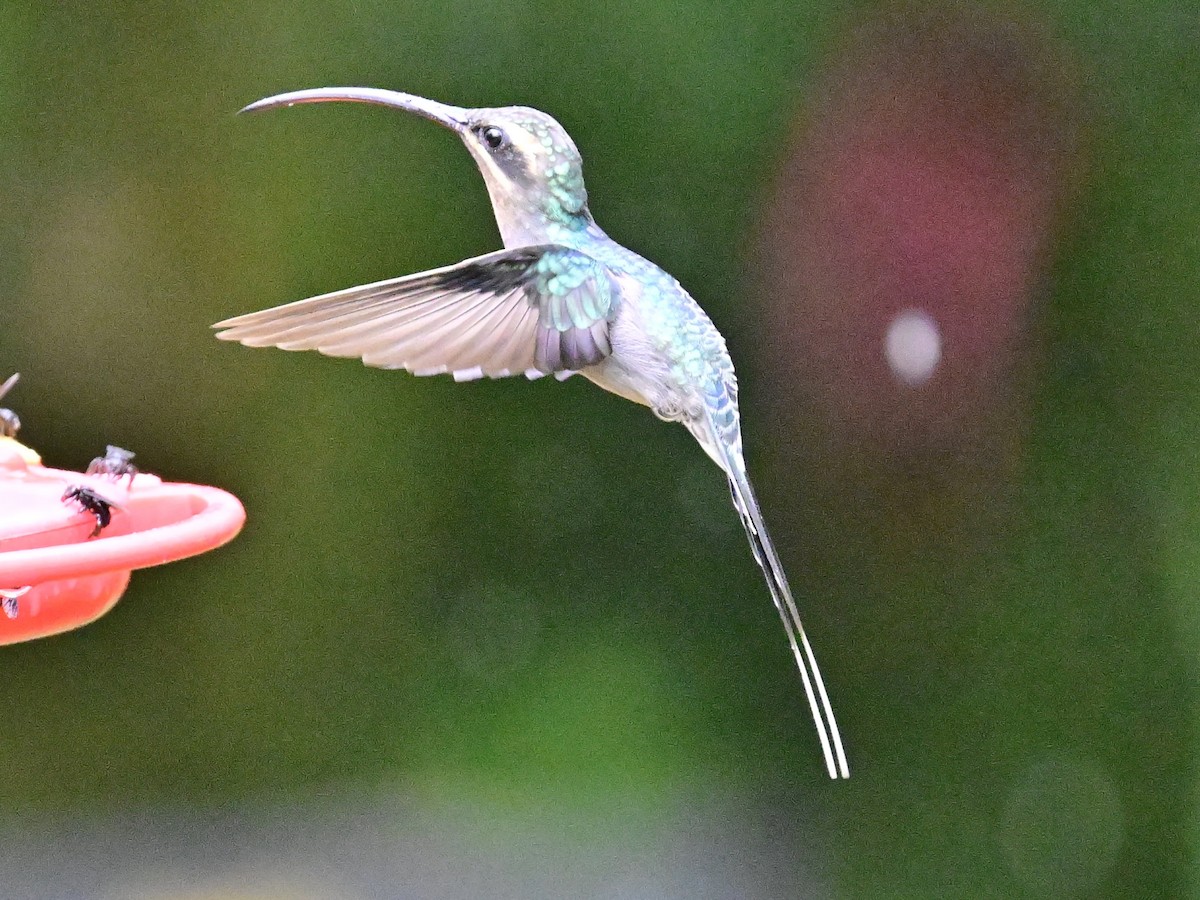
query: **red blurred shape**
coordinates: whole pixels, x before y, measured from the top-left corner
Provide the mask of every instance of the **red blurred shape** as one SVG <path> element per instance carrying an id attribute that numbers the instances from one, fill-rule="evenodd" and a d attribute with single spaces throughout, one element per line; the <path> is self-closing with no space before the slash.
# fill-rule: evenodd
<path id="1" fill-rule="evenodd" d="M 196 555 L 228 542 L 240 531 L 246 515 L 240 502 L 227 492 L 207 486 L 164 482 L 154 475 L 138 474 L 132 481 L 45 468 L 33 452 L 11 438 L 0 439 L 0 589 L 13 593 L 28 586 L 29 590 L 16 597 L 16 616 L 0 615 L 0 645 L 52 635 L 84 625 L 109 611 L 124 592 L 133 569 L 157 565 Z M 94 516 L 62 498 L 68 487 L 88 487 L 113 503 L 111 523 L 94 539 L 89 539 L 97 523 Z"/>
<path id="2" fill-rule="evenodd" d="M 771 362 L 782 377 L 815 402 L 835 431 L 894 453 L 990 446 L 985 435 L 1012 431 L 1012 412 L 1023 405 L 1018 374 L 1034 343 L 1032 308 L 1048 270 L 1062 213 L 1079 175 L 1080 120 L 1070 67 L 1039 30 L 981 8 L 935 7 L 922 11 L 905 8 L 882 14 L 854 33 L 823 82 L 810 116 L 798 129 L 784 161 L 763 229 L 763 277 L 776 341 Z M 899 345 L 911 358 L 888 356 L 889 333 L 911 321 L 929 322 L 929 357 L 922 366 L 920 345 Z"/>

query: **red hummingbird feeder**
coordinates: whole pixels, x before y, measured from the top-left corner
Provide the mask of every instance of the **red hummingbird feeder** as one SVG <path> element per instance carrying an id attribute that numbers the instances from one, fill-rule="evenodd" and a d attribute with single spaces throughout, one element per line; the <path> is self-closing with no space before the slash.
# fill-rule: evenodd
<path id="1" fill-rule="evenodd" d="M 165 481 L 132 467 L 132 453 L 110 446 L 106 455 L 93 461 L 86 474 L 44 467 L 37 453 L 15 439 L 19 421 L 9 409 L 0 412 L 0 645 L 57 634 L 87 624 L 110 610 L 126 589 L 133 570 L 186 558 L 219 547 L 234 538 L 244 524 L 245 512 L 237 498 L 218 488 Z M 14 375 L 0 389 L 0 398 L 17 381 Z"/>

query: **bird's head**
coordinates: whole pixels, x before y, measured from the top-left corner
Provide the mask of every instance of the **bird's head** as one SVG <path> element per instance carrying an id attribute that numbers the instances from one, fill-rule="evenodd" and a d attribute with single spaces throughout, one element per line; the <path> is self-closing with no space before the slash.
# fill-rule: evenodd
<path id="1" fill-rule="evenodd" d="M 552 241 L 557 229 L 579 230 L 591 223 L 582 173 L 582 161 L 574 142 L 555 118 L 529 107 L 461 108 L 396 91 L 353 87 L 303 90 L 269 97 L 246 106 L 243 112 L 306 103 L 329 102 L 360 102 L 387 106 L 411 112 L 438 123 L 459 134 L 484 175 L 502 237 L 508 247 Z"/>

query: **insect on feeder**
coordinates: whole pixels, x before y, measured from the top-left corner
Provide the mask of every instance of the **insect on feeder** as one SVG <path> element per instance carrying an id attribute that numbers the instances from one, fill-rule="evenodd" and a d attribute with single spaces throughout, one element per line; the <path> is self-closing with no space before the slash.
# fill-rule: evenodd
<path id="1" fill-rule="evenodd" d="M 8 644 L 56 634 L 87 624 L 110 610 L 126 589 L 133 570 L 186 558 L 226 544 L 240 531 L 246 515 L 240 502 L 233 495 L 213 487 L 164 481 L 154 475 L 137 472 L 130 462 L 133 454 L 112 446 L 83 473 L 44 467 L 37 453 L 15 438 L 21 423 L 11 410 L 0 411 L 0 644 Z M 0 389 L 0 398 L 17 382 L 15 374 Z"/>

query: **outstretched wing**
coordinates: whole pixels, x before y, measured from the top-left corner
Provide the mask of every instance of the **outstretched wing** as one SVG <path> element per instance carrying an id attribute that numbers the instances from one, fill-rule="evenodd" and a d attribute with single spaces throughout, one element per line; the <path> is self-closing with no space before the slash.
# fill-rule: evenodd
<path id="1" fill-rule="evenodd" d="M 741 519 L 754 556 L 764 574 L 769 589 L 786 631 L 789 643 L 798 666 L 829 774 L 831 778 L 849 778 L 849 768 L 837 724 L 815 656 L 803 626 L 782 565 L 762 518 L 759 506 L 745 468 L 735 398 L 730 394 L 728 385 L 717 385 L 707 397 L 704 421 L 691 426 L 693 432 L 727 474 L 734 505 Z"/>
<path id="2" fill-rule="evenodd" d="M 360 357 L 366 365 L 405 370 L 421 375 L 451 372 L 456 380 L 569 371 L 596 364 L 612 352 L 608 331 L 619 301 L 619 286 L 612 272 L 587 254 L 559 245 L 538 245 L 496 252 L 437 269 L 344 290 L 233 318 L 215 325 L 220 339 L 290 350 L 315 350 L 333 357 Z"/>

